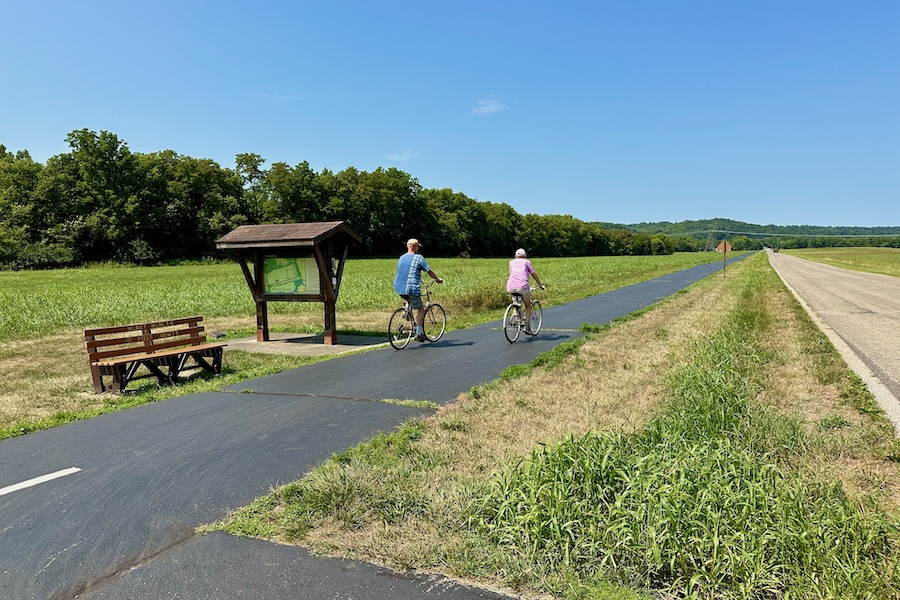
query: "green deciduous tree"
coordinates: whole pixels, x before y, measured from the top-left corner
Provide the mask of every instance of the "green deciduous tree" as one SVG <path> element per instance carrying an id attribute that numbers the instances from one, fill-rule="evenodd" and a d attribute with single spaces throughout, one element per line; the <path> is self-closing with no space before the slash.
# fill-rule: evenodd
<path id="1" fill-rule="evenodd" d="M 113 134 L 106 132 L 97 133 L 84 129 L 69 133 L 66 139 L 72 150 L 68 153 L 51 157 L 42 171 L 35 194 L 34 210 L 32 215 L 43 231 L 45 243 L 62 245 L 70 249 L 78 261 L 102 261 L 114 258 L 117 249 L 125 240 L 125 202 L 135 191 L 137 182 L 136 161 L 124 142 Z"/>
<path id="2" fill-rule="evenodd" d="M 34 223 L 33 211 L 35 199 L 35 193 L 42 168 L 40 164 L 33 161 L 27 151 L 20 151 L 14 154 L 6 150 L 5 146 L 0 145 L 0 264 L 19 264 L 19 266 L 54 266 L 61 263 L 54 259 L 47 262 L 39 259 L 53 253 L 52 249 L 41 244 L 41 229 Z"/>
<path id="3" fill-rule="evenodd" d="M 324 219 L 326 202 L 324 190 L 318 175 L 310 168 L 309 163 L 305 161 L 292 168 L 283 162 L 274 163 L 265 177 L 265 187 L 268 199 L 267 208 L 263 216 L 263 220 L 270 223 L 283 222 L 310 222 Z"/>

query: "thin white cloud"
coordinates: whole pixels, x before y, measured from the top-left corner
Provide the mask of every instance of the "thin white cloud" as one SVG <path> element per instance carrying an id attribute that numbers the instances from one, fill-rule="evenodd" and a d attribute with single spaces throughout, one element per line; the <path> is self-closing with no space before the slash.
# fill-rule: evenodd
<path id="1" fill-rule="evenodd" d="M 384 156 L 385 159 L 394 162 L 410 162 L 419 157 L 418 153 L 407 151 L 403 152 L 390 154 Z"/>
<path id="2" fill-rule="evenodd" d="M 476 115 L 488 115 L 508 109 L 508 106 L 499 100 L 491 98 L 485 98 L 476 100 L 478 106 L 470 112 Z"/>
<path id="3" fill-rule="evenodd" d="M 277 102 L 296 101 L 302 98 L 302 94 L 292 93 L 287 93 L 285 94 L 262 94 L 261 97 L 266 100 Z"/>

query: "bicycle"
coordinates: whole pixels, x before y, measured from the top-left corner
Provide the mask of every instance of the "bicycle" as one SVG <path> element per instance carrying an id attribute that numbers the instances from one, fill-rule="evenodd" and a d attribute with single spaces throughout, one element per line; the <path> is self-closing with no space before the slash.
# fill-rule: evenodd
<path id="1" fill-rule="evenodd" d="M 515 342 L 521 333 L 526 330 L 526 313 L 522 304 L 523 299 L 521 294 L 513 293 L 513 300 L 506 308 L 503 319 L 503 326 L 506 339 L 511 343 Z M 540 331 L 542 324 L 542 308 L 539 300 L 531 300 L 532 307 L 530 323 L 530 334 L 535 337 Z M 533 287 L 529 289 L 533 292 L 541 288 Z"/>
<path id="2" fill-rule="evenodd" d="M 408 301 L 405 301 L 403 307 L 396 309 L 392 314 L 389 320 L 388 338 L 391 346 L 398 350 L 405 348 L 415 334 L 416 325 L 415 318 L 415 309 L 410 308 Z M 446 329 L 446 312 L 440 304 L 431 302 L 432 293 L 431 288 L 433 281 L 424 285 L 425 312 L 424 321 L 424 335 L 427 341 L 436 342 L 442 337 Z"/>

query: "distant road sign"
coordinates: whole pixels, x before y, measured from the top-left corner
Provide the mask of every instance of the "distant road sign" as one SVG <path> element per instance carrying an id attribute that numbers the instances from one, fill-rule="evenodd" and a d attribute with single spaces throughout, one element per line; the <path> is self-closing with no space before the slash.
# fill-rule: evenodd
<path id="1" fill-rule="evenodd" d="M 733 249 L 732 248 L 731 244 L 726 240 L 722 240 L 717 247 L 717 251 L 725 253 L 729 252 Z"/>

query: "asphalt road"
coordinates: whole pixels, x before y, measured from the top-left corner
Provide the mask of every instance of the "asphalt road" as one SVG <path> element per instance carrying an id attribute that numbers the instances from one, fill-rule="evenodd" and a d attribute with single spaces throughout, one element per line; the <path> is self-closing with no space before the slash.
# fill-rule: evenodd
<path id="1" fill-rule="evenodd" d="M 770 251 L 768 255 L 770 262 L 787 286 L 791 289 L 838 350 L 848 364 L 866 384 L 894 424 L 896 430 L 900 431 L 900 333 L 900 278 L 885 275 L 857 272 Z"/>
<path id="2" fill-rule="evenodd" d="M 88 598 L 174 599 L 289 598 L 446 598 L 450 599 L 497 598 L 496 594 L 434 577 L 410 577 L 363 563 L 315 558 L 302 549 L 217 534 L 196 537 L 194 527 L 221 518 L 278 485 L 294 480 L 331 455 L 429 411 L 378 401 L 384 399 L 416 399 L 445 404 L 473 386 L 493 380 L 509 365 L 529 362 L 539 354 L 578 334 L 581 323 L 604 324 L 654 303 L 719 270 L 722 264 L 713 262 L 544 311 L 545 329 L 538 336 L 508 344 L 496 323 L 450 332 L 437 344 L 414 344 L 401 351 L 386 348 L 345 356 L 208 393 L 194 394 L 90 419 L 0 442 L 0 598 L 14 600 Z M 45 474 L 57 477 L 36 485 L 18 486 Z"/>

